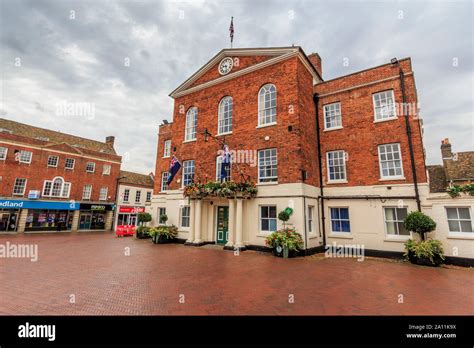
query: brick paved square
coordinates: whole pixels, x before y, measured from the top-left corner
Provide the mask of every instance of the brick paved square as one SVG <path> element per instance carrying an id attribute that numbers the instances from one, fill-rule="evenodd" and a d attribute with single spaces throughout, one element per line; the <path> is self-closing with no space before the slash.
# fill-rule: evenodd
<path id="1" fill-rule="evenodd" d="M 246 251 L 237 256 L 232 252 L 210 247 L 189 247 L 179 244 L 153 245 L 150 240 L 137 240 L 133 238 L 117 238 L 111 233 L 82 233 L 54 235 L 0 236 L 0 243 L 38 244 L 38 262 L 16 258 L 0 258 L 0 314 L 17 315 L 247 315 L 420 315 L 474 315 L 473 275 L 472 269 L 451 267 L 433 268 L 416 266 L 401 262 L 367 258 L 362 263 L 352 259 L 326 259 L 321 254 L 305 258 L 285 259 L 277 258 L 265 253 Z M 403 295 L 403 303 L 398 303 L 399 295 Z M 75 303 L 70 303 L 71 295 L 75 296 Z M 125 255 L 128 247 L 130 256 Z"/>

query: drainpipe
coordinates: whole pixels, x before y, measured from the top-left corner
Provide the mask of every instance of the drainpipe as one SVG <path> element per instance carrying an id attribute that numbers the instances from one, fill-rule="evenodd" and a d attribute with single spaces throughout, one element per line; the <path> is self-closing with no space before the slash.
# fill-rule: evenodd
<path id="1" fill-rule="evenodd" d="M 323 185 L 322 164 L 321 145 L 320 132 L 319 117 L 318 104 L 319 98 L 317 92 L 313 96 L 313 100 L 315 108 L 316 126 L 317 141 L 318 161 L 319 176 L 320 194 L 320 198 L 324 197 Z M 321 212 L 322 228 L 323 244 L 323 248 L 326 244 L 325 220 L 324 199 L 321 199 Z"/>
<path id="2" fill-rule="evenodd" d="M 413 177 L 416 201 L 418 210 L 421 212 L 421 205 L 418 187 L 417 180 L 417 175 L 415 162 L 413 149 L 412 138 L 411 133 L 412 135 L 411 127 L 409 121 L 409 115 L 405 115 L 405 107 L 407 103 L 406 93 L 405 89 L 404 72 L 399 64 L 399 72 L 401 85 L 402 97 L 403 104 L 402 107 L 402 116 L 405 118 L 406 132 L 408 138 L 408 142 L 410 155 L 412 174 L 413 172 Z"/>

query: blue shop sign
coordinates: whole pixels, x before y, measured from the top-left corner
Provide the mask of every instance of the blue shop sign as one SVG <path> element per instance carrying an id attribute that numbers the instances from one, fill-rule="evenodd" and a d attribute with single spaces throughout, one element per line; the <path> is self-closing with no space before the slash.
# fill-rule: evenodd
<path id="1" fill-rule="evenodd" d="M 43 201 L 29 200 L 18 200 L 0 199 L 0 209 L 38 209 L 61 210 L 79 210 L 80 204 L 72 201 L 68 202 Z"/>

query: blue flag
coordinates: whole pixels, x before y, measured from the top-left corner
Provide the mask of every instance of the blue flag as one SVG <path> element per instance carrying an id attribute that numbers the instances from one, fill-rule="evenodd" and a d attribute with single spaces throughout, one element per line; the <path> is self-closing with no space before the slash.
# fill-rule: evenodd
<path id="1" fill-rule="evenodd" d="M 227 145 L 224 145 L 224 150 L 222 156 L 220 177 L 221 181 L 225 181 L 229 175 L 230 171 L 231 158 L 231 154 Z"/>
<path id="2" fill-rule="evenodd" d="M 168 173 L 167 185 L 169 185 L 172 181 L 174 177 L 181 167 L 181 164 L 178 159 L 174 156 L 173 156 Z"/>

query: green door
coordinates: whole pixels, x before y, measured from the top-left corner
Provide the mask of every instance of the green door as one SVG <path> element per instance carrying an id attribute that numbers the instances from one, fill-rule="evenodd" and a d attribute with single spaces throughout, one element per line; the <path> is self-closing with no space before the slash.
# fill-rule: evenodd
<path id="1" fill-rule="evenodd" d="M 216 240 L 217 244 L 226 244 L 228 240 L 228 215 L 229 211 L 228 207 L 224 206 L 218 206 L 217 209 L 217 235 Z"/>

